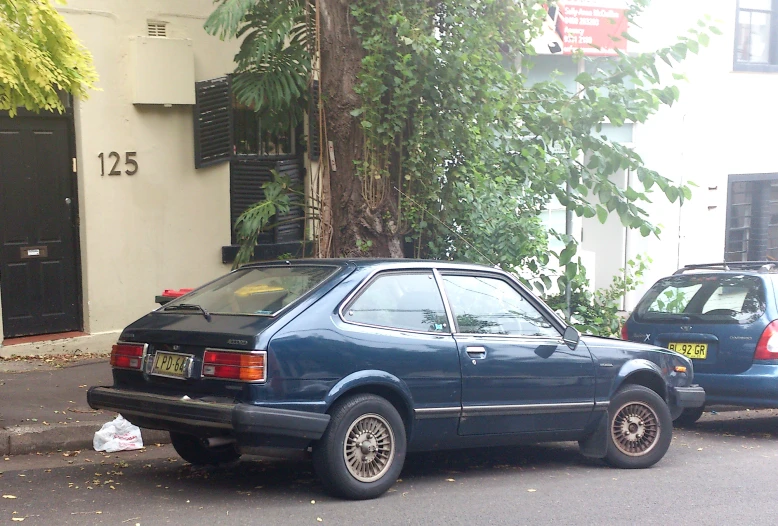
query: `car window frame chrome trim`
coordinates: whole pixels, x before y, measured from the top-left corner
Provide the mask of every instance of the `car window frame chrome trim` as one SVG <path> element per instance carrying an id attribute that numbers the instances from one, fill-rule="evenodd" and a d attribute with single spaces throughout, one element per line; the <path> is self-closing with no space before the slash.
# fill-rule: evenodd
<path id="1" fill-rule="evenodd" d="M 446 305 L 445 299 L 435 276 L 435 267 L 417 267 L 405 269 L 401 268 L 389 269 L 376 269 L 370 272 L 354 290 L 341 301 L 337 311 L 339 317 L 342 322 L 350 325 L 387 330 L 395 332 L 417 334 L 443 336 L 451 336 L 454 334 L 450 315 Z M 367 288 L 372 283 L 377 279 L 379 274 L 425 274 L 429 271 L 441 297 L 448 324 L 448 331 L 421 331 L 417 330 L 363 323 L 346 319 L 344 312 Z"/>
<path id="2" fill-rule="evenodd" d="M 550 309 L 542 307 L 533 301 L 534 295 L 526 290 L 522 287 L 518 289 L 513 285 L 522 285 L 507 273 L 500 271 L 493 272 L 488 270 L 469 270 L 445 269 L 441 272 L 436 268 L 432 270 L 437 273 L 436 277 L 439 281 L 438 285 L 444 298 L 447 311 L 449 315 L 449 323 L 453 323 L 454 319 L 453 314 L 453 310 L 445 293 L 445 287 L 443 283 L 443 276 L 448 275 L 479 277 L 488 277 L 501 280 L 513 288 L 520 296 L 537 310 L 541 315 L 558 333 L 558 337 L 548 336 L 520 335 L 459 332 L 458 325 L 451 325 L 454 330 L 454 336 L 467 336 L 530 339 L 555 339 L 560 344 L 564 344 L 563 333 L 564 329 L 560 330 L 559 324 L 555 315 L 549 319 L 546 315 Z"/>

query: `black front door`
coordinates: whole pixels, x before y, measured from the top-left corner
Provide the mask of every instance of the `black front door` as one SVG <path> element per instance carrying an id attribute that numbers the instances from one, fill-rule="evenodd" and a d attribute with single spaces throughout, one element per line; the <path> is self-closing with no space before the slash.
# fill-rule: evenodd
<path id="1" fill-rule="evenodd" d="M 70 150 L 69 122 L 66 118 L 0 117 L 0 299 L 2 303 L 3 333 L 6 338 L 77 330 L 81 330 L 81 314 L 78 289 L 77 249 L 75 199 Z"/>

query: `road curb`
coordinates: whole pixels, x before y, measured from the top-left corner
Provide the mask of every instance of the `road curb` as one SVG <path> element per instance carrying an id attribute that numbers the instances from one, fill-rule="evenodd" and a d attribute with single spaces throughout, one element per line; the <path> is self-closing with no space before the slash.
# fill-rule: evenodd
<path id="1" fill-rule="evenodd" d="M 20 455 L 34 453 L 48 453 L 58 451 L 68 451 L 88 449 L 92 449 L 94 434 L 101 428 L 102 424 L 85 422 L 62 425 L 34 425 L 14 426 L 0 430 L 0 454 L 7 455 Z M 141 432 L 144 445 L 170 442 L 169 436 L 167 432 L 156 430 L 142 429 Z"/>

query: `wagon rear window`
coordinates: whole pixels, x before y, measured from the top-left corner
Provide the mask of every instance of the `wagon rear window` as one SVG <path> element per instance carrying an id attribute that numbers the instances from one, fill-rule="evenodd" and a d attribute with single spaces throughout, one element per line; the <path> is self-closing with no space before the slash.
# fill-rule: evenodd
<path id="1" fill-rule="evenodd" d="M 334 273 L 337 269 L 331 266 L 276 266 L 245 268 L 229 274 L 187 295 L 169 303 L 161 310 L 165 311 L 180 304 L 197 305 L 213 314 L 247 314 L 271 316 L 294 302 L 302 296 L 316 287 Z"/>
<path id="2" fill-rule="evenodd" d="M 685 320 L 697 322 L 726 323 L 751 323 L 764 313 L 765 305 L 764 287 L 761 280 L 754 276 L 723 275 L 706 274 L 700 275 L 673 276 L 659 281 L 648 291 L 636 309 L 635 318 L 639 321 L 676 321 Z"/>

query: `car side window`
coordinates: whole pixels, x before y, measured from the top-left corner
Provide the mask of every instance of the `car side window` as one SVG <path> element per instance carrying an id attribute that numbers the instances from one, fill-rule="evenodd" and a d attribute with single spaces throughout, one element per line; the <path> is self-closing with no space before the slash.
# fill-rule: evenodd
<path id="1" fill-rule="evenodd" d="M 386 273 L 375 278 L 357 298 L 342 312 L 346 321 L 391 328 L 428 332 L 450 332 L 441 295 L 431 271 L 408 273 Z"/>
<path id="2" fill-rule="evenodd" d="M 509 284 L 501 279 L 478 276 L 462 275 L 443 275 L 444 288 L 456 322 L 459 333 L 560 337 L 559 332 L 537 309 Z"/>

